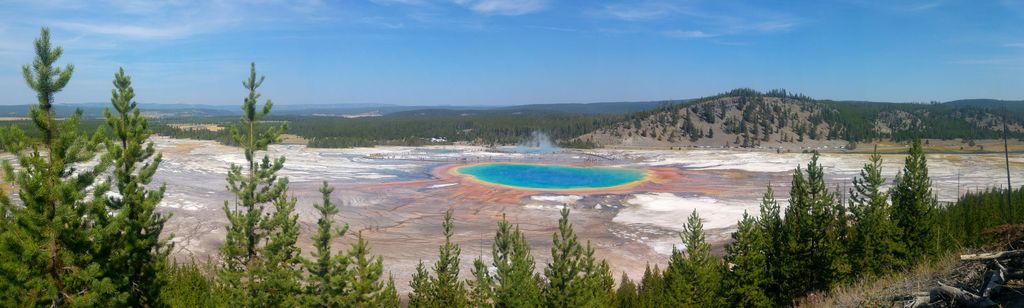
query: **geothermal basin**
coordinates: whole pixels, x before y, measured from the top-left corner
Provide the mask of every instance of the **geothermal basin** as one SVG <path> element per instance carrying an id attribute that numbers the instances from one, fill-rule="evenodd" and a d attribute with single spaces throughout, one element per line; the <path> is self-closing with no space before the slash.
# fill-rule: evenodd
<path id="1" fill-rule="evenodd" d="M 642 169 L 611 167 L 585 167 L 566 165 L 522 163 L 480 163 L 453 169 L 456 173 L 469 176 L 480 183 L 520 189 L 558 191 L 620 188 L 626 186 L 640 183 L 648 178 L 648 172 Z"/>
<path id="2" fill-rule="evenodd" d="M 567 205 L 572 211 L 570 219 L 581 241 L 590 241 L 597 257 L 607 260 L 616 276 L 623 273 L 640 280 L 647 264 L 664 266 L 674 247 L 681 245 L 679 234 L 689 213 L 699 212 L 709 241 L 719 254 L 744 212 L 756 213 L 767 184 L 771 183 L 781 206 L 785 208 L 793 169 L 808 162 L 810 154 L 709 149 L 695 150 L 629 150 L 613 149 L 537 151 L 471 146 L 391 147 L 339 149 L 318 149 L 295 145 L 270 145 L 270 157 L 286 156 L 288 160 L 279 175 L 289 178 L 289 194 L 298 199 L 299 246 L 305 256 L 314 250 L 310 235 L 315 233 L 319 213 L 312 205 L 321 201 L 319 190 L 324 180 L 336 188 L 332 198 L 341 209 L 334 221 L 351 226 L 348 236 L 332 244 L 346 248 L 360 232 L 369 243 L 374 254 L 383 256 L 386 270 L 393 275 L 401 292 L 409 291 L 408 282 L 419 261 L 433 263 L 444 240 L 441 224 L 445 211 L 452 210 L 456 219 L 452 241 L 462 246 L 461 273 L 469 273 L 474 257 L 490 263 L 490 250 L 498 221 L 504 218 L 520 227 L 531 247 L 539 273 L 550 259 L 551 235 L 558 230 L 559 209 Z M 243 151 L 214 142 L 153 137 L 156 146 L 165 156 L 153 183 L 167 183 L 167 192 L 157 210 L 172 215 L 165 227 L 166 238 L 174 244 L 173 257 L 179 261 L 216 259 L 225 236 L 224 202 L 235 198 L 226 188 L 225 176 L 229 165 L 245 163 Z M 928 154 L 928 163 L 934 191 L 942 202 L 954 201 L 957 194 L 1005 184 L 1004 156 L 1000 154 Z M 863 153 L 824 153 L 820 159 L 830 188 L 842 195 L 870 156 Z M 884 154 L 883 172 L 888 187 L 903 164 L 904 154 Z M 1015 180 L 1024 176 L 1024 154 L 1010 153 L 1010 166 Z"/>

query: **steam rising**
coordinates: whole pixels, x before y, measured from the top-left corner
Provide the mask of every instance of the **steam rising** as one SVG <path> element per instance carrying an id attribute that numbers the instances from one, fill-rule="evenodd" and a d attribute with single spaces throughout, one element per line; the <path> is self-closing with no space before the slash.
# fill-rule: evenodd
<path id="1" fill-rule="evenodd" d="M 560 149 L 556 144 L 551 141 L 550 137 L 542 132 L 534 131 L 529 139 L 517 145 L 514 151 L 520 153 L 537 153 L 535 154 L 552 153 L 556 152 Z"/>

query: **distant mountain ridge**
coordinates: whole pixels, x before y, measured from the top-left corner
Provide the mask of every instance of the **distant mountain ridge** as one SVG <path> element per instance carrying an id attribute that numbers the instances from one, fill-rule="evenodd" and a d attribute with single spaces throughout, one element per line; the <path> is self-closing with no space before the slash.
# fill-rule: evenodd
<path id="1" fill-rule="evenodd" d="M 370 115 L 407 117 L 412 116 L 441 116 L 519 114 L 533 115 L 555 113 L 578 114 L 625 114 L 642 112 L 673 105 L 686 104 L 700 99 L 623 102 L 531 104 L 504 106 L 470 105 L 464 106 L 445 105 L 431 106 L 413 106 L 385 104 L 276 104 L 274 115 L 287 116 L 355 117 Z M 152 117 L 163 118 L 211 117 L 241 115 L 241 110 L 236 105 L 196 104 L 141 103 L 142 110 Z M 1024 100 L 1012 101 L 989 99 L 964 99 L 941 103 L 948 106 L 1001 109 L 1005 106 L 1012 112 L 1024 112 Z M 100 118 L 109 104 L 105 102 L 87 102 L 89 103 L 56 104 L 54 108 L 58 116 L 65 117 L 80 109 L 86 118 Z M 0 105 L 0 117 L 22 117 L 27 116 L 29 105 Z M 850 101 L 829 101 L 837 103 L 858 104 L 911 104 L 905 103 Z"/>
<path id="2" fill-rule="evenodd" d="M 1005 107 L 1007 110 L 1015 112 L 1024 112 L 1024 100 L 1007 100 L 985 99 L 963 99 L 961 100 L 957 100 L 944 103 L 944 104 L 953 106 L 964 107 L 970 107 L 987 108 L 995 110 L 1001 109 Z"/>
<path id="3" fill-rule="evenodd" d="M 504 106 L 411 106 L 380 104 L 297 104 L 293 105 L 279 104 L 274 106 L 274 116 L 356 117 L 365 116 L 387 116 L 392 115 L 401 117 L 414 116 L 450 116 L 454 115 L 545 114 L 555 113 L 578 114 L 623 114 L 647 110 L 682 101 L 653 101 L 651 102 L 611 102 L 589 103 L 535 104 Z M 192 104 L 153 104 L 141 103 L 141 108 L 148 117 L 161 118 L 214 117 L 240 115 L 241 111 L 238 106 L 232 105 Z M 77 104 L 57 104 L 53 108 L 59 117 L 67 117 L 77 110 L 81 110 L 85 118 L 101 118 L 109 103 L 79 103 Z M 23 117 L 28 115 L 29 105 L 0 105 L 0 117 Z"/>
<path id="4" fill-rule="evenodd" d="M 608 102 L 586 103 L 570 103 L 548 104 L 533 104 L 512 106 L 497 108 L 499 110 L 526 110 L 590 114 L 604 114 L 627 113 L 638 112 L 657 108 L 663 106 L 687 102 L 689 100 L 667 100 L 665 101 L 633 102 Z"/>

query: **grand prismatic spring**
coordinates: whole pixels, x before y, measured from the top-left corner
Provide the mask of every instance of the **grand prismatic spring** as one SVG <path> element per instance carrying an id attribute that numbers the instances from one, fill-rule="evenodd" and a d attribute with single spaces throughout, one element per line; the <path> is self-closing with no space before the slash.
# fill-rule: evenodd
<path id="1" fill-rule="evenodd" d="M 482 163 L 454 169 L 456 173 L 468 175 L 483 183 L 515 188 L 543 190 L 567 190 L 612 188 L 639 183 L 647 178 L 648 174 L 645 170 L 629 168 L 605 167 L 584 167 L 561 165 L 514 163 Z"/>

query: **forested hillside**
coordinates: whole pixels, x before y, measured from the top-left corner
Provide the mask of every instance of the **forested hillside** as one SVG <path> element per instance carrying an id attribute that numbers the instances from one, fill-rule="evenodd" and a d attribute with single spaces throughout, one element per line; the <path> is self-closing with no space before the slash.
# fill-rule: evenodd
<path id="1" fill-rule="evenodd" d="M 1003 115 L 1005 114 L 1011 138 L 1024 138 L 1024 113 L 1012 102 L 1002 103 L 1011 106 L 1005 113 L 999 101 L 934 103 L 926 104 L 859 102 L 844 102 L 814 99 L 780 90 L 775 90 L 764 93 L 748 89 L 737 89 L 726 93 L 629 115 L 626 120 L 579 137 L 577 140 L 603 145 L 669 146 L 676 145 L 701 145 L 719 147 L 769 147 L 787 143 L 826 144 L 846 146 L 850 142 L 885 140 L 903 142 L 915 138 L 956 139 L 972 140 L 1002 138 Z"/>

